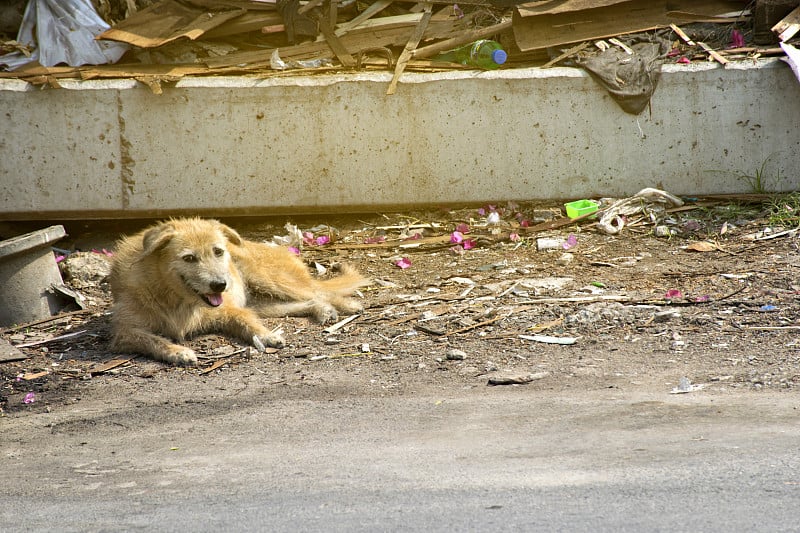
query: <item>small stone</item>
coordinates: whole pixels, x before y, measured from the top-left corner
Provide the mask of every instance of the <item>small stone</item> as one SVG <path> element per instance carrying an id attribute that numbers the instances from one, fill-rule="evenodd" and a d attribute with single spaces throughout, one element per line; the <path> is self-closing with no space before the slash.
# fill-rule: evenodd
<path id="1" fill-rule="evenodd" d="M 565 266 L 571 263 L 574 259 L 574 254 L 570 253 L 563 253 L 556 261 L 557 264 L 561 266 Z"/>
<path id="2" fill-rule="evenodd" d="M 654 233 L 656 237 L 669 237 L 673 234 L 672 233 L 671 229 L 667 226 L 661 225 L 655 227 Z"/>
<path id="3" fill-rule="evenodd" d="M 453 360 L 460 361 L 466 359 L 466 354 L 464 351 L 456 349 L 452 349 L 447 352 L 446 356 L 447 360 Z"/>

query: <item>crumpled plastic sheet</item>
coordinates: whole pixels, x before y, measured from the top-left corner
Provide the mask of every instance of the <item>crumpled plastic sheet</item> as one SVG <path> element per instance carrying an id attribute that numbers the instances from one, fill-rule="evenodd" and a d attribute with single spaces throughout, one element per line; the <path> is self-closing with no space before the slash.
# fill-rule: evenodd
<path id="1" fill-rule="evenodd" d="M 640 213 L 648 215 L 654 223 L 662 216 L 668 207 L 680 207 L 685 203 L 679 198 L 667 192 L 653 188 L 644 188 L 634 196 L 616 201 L 603 211 L 603 213 L 597 225 L 607 234 L 618 234 L 625 225 L 626 217 Z"/>
<path id="2" fill-rule="evenodd" d="M 119 60 L 128 48 L 127 44 L 103 40 L 97 40 L 94 38 L 110 27 L 97 13 L 90 0 L 30 0 L 26 8 L 17 38 L 18 42 L 31 48 L 34 53 L 29 57 L 17 51 L 0 57 L 0 65 L 6 65 L 10 71 L 37 59 L 42 66 L 49 67 L 61 64 L 70 66 L 95 65 L 114 63 Z"/>
<path id="3" fill-rule="evenodd" d="M 789 44 L 781 42 L 780 45 L 786 55 L 782 60 L 790 66 L 798 81 L 800 81 L 800 50 Z"/>

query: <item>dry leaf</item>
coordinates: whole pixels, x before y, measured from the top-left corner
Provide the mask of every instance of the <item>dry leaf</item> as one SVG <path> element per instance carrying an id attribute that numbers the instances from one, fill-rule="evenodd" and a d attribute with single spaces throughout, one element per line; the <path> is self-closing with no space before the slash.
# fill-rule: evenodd
<path id="1" fill-rule="evenodd" d="M 714 244 L 707 241 L 699 241 L 691 244 L 687 246 L 687 250 L 691 251 L 700 252 L 708 252 L 717 250 L 717 246 Z"/>

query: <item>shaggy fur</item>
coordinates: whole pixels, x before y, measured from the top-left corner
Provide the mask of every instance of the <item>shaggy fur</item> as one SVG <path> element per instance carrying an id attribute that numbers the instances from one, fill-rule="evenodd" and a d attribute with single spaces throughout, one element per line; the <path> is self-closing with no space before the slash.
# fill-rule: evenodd
<path id="1" fill-rule="evenodd" d="M 264 346 L 281 347 L 285 344 L 281 336 L 268 330 L 261 322 L 261 317 L 309 316 L 321 323 L 337 319 L 337 312 L 353 313 L 360 311 L 361 305 L 349 295 L 368 282 L 352 268 L 344 267 L 340 276 L 323 280 L 314 278 L 300 259 L 285 248 L 245 240 L 233 229 L 215 220 L 187 218 L 166 221 L 119 241 L 113 259 L 110 281 L 114 302 L 112 320 L 114 350 L 138 352 L 172 364 L 194 365 L 198 361 L 194 351 L 178 343 L 196 334 L 217 333 L 229 335 L 263 350 Z"/>

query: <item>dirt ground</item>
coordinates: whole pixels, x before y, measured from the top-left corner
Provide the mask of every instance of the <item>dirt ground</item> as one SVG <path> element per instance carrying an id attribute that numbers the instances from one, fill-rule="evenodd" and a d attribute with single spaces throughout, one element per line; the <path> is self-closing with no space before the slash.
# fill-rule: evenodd
<path id="1" fill-rule="evenodd" d="M 340 262 L 352 263 L 375 282 L 362 291 L 365 311 L 332 330 L 298 317 L 269 322 L 283 329 L 287 347 L 262 353 L 220 336 L 206 335 L 187 342 L 202 357 L 199 368 L 176 368 L 130 354 L 111 354 L 107 348 L 111 298 L 103 274 L 113 242 L 121 233 L 135 231 L 151 221 L 120 223 L 65 223 L 69 236 L 56 245 L 71 253 L 60 264 L 67 284 L 85 297 L 85 308 L 44 322 L 3 329 L 2 338 L 20 349 L 27 359 L 0 363 L 0 408 L 4 417 L 59 410 L 83 400 L 120 395 L 145 395 L 155 388 L 185 398 L 204 387 L 239 389 L 256 379 L 278 397 L 282 390 L 310 397 L 327 394 L 399 395 L 435 388 L 457 394 L 459 390 L 493 386 L 521 386 L 556 392 L 609 389 L 675 392 L 750 390 L 791 390 L 800 384 L 798 246 L 796 234 L 776 224 L 781 200 L 695 200 L 654 222 L 646 216 L 629 215 L 625 229 L 613 236 L 600 231 L 595 219 L 566 220 L 559 205 L 505 205 L 353 216 L 225 220 L 246 237 L 263 241 L 287 234 L 284 224 L 290 221 L 309 234 L 301 256 L 319 273 Z M 31 229 L 29 224 L 4 224 L 3 238 Z"/>

